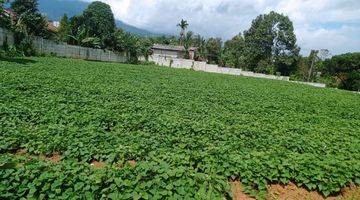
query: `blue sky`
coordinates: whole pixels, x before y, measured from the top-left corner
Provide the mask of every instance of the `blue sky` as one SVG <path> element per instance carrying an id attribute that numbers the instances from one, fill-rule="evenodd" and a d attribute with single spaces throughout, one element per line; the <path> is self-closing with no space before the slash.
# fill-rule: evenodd
<path id="1" fill-rule="evenodd" d="M 111 5 L 116 18 L 121 20 L 129 24 L 155 32 L 174 34 L 178 34 L 178 29 L 176 25 L 182 18 L 186 19 L 190 24 L 189 30 L 196 32 L 208 37 L 220 37 L 225 40 L 249 28 L 252 20 L 259 14 L 267 13 L 272 10 L 288 15 L 293 22 L 298 41 L 298 45 L 302 48 L 302 54 L 306 55 L 313 49 L 328 49 L 333 54 L 337 54 L 349 52 L 360 51 L 360 0 L 254 0 L 100 0 Z M 82 0 L 85 1 L 94 1 L 92 0 Z"/>

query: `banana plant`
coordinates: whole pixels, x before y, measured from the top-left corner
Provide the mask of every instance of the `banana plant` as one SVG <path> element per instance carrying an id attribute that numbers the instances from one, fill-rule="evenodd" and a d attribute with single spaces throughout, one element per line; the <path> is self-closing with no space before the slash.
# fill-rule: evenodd
<path id="1" fill-rule="evenodd" d="M 76 44 L 82 46 L 86 47 L 101 48 L 101 42 L 100 38 L 96 37 L 90 37 L 89 38 L 87 29 L 83 26 L 79 27 L 75 35 L 68 35 L 70 38 L 74 40 Z"/>

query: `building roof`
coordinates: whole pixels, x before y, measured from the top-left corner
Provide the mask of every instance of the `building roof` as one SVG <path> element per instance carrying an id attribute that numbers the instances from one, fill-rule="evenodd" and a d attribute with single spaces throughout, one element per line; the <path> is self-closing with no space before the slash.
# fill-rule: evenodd
<path id="1" fill-rule="evenodd" d="M 13 21 L 15 21 L 17 17 L 16 11 L 15 13 L 12 9 L 7 8 L 3 10 L 5 11 L 5 13 L 11 17 Z M 56 26 L 55 26 L 53 22 L 49 21 L 46 21 L 46 27 L 49 31 L 56 32 L 58 31 Z"/>
<path id="2" fill-rule="evenodd" d="M 17 15 L 12 9 L 6 8 L 5 7 L 4 12 L 11 17 L 16 17 Z"/>
<path id="3" fill-rule="evenodd" d="M 185 51 L 185 50 L 184 46 L 180 46 L 166 45 L 158 44 L 154 44 L 152 48 L 153 49 L 169 50 L 172 51 Z"/>
<path id="4" fill-rule="evenodd" d="M 48 22 L 46 22 L 46 27 L 48 30 L 56 33 L 58 30 L 56 26 L 53 26 L 55 25 L 51 22 L 46 21 Z"/>

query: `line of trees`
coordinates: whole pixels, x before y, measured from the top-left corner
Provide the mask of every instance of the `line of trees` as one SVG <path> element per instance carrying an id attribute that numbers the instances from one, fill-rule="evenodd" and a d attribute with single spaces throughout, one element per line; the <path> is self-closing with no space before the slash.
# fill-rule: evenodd
<path id="1" fill-rule="evenodd" d="M 328 50 L 312 50 L 309 56 L 304 57 L 299 54 L 300 49 L 296 43 L 296 38 L 292 21 L 286 16 L 272 11 L 267 14 L 260 15 L 252 21 L 251 27 L 242 34 L 238 34 L 231 39 L 224 42 L 219 38 L 210 38 L 206 39 L 200 35 L 190 31 L 186 32 L 189 23 L 183 19 L 178 25 L 181 29 L 179 38 L 173 37 L 160 37 L 156 39 L 156 43 L 179 45 L 183 45 L 187 49 L 190 47 L 197 47 L 197 51 L 195 57 L 196 60 L 205 61 L 212 64 L 216 64 L 223 66 L 243 69 L 261 73 L 291 76 L 292 79 L 302 81 L 325 82 L 328 86 L 344 89 L 358 91 L 360 90 L 360 53 L 350 53 L 331 57 Z"/>
<path id="2" fill-rule="evenodd" d="M 75 16 L 70 18 L 65 14 L 60 21 L 60 26 L 58 32 L 58 39 L 63 42 L 67 42 L 69 44 L 95 48 L 107 49 L 120 52 L 127 51 L 130 62 L 134 63 L 138 62 L 138 56 L 148 56 L 152 45 L 148 41 L 130 33 L 124 32 L 123 30 L 116 27 L 113 13 L 109 5 L 99 1 L 95 1 L 88 6 L 81 15 Z"/>
<path id="3" fill-rule="evenodd" d="M 0 25 L 1 27 L 10 28 L 11 22 L 10 17 L 5 14 L 4 4 L 8 2 L 5 0 L 0 0 Z"/>
<path id="4" fill-rule="evenodd" d="M 187 21 L 183 20 L 177 25 L 181 28 L 179 42 L 173 38 L 163 39 L 162 43 L 173 43 L 183 45 L 186 47 L 193 46 L 198 48 L 196 59 L 201 60 L 205 60 L 210 63 L 228 67 L 241 68 L 257 72 L 274 74 L 278 72 L 284 75 L 289 75 L 296 70 L 297 63 L 299 59 L 300 48 L 296 45 L 296 38 L 292 22 L 287 16 L 274 12 L 269 12 L 271 13 L 258 16 L 252 23 L 250 29 L 241 34 L 236 35 L 231 39 L 223 43 L 220 38 L 213 38 L 203 39 L 205 38 L 190 31 L 186 33 L 186 29 L 188 25 Z"/>
<path id="5" fill-rule="evenodd" d="M 34 55 L 36 51 L 33 46 L 31 36 L 37 36 L 49 39 L 54 37 L 54 33 L 47 28 L 48 22 L 46 18 L 39 12 L 38 8 L 38 4 L 37 0 L 16 0 L 12 1 L 6 0 L 0 0 L 0 16 L 1 14 L 0 26 L 12 30 L 14 33 L 15 45 L 17 46 L 11 48 L 6 44 L 4 45 L 4 49 L 11 52 L 10 54 L 17 55 L 23 55 L 27 56 Z M 5 13 L 4 4 L 11 2 L 11 13 Z"/>
<path id="6" fill-rule="evenodd" d="M 130 62 L 134 63 L 138 62 L 138 56 L 148 56 L 152 45 L 150 40 L 145 39 L 117 28 L 115 24 L 115 20 L 110 6 L 100 1 L 96 1 L 90 4 L 81 15 L 75 16 L 69 18 L 66 14 L 62 17 L 58 31 L 54 32 L 48 28 L 49 22 L 38 10 L 38 0 L 11 0 L 13 1 L 0 0 L 0 26 L 10 29 L 15 33 L 16 50 L 19 54 L 27 56 L 37 54 L 32 44 L 32 36 L 37 36 L 74 45 L 111 50 L 119 52 L 127 52 Z M 5 13 L 4 4 L 10 2 L 12 12 L 16 14 L 15 19 L 10 19 L 9 15 Z"/>

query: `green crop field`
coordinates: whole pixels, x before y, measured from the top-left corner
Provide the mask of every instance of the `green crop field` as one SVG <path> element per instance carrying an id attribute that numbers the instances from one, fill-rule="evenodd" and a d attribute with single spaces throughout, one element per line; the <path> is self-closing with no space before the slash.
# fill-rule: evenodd
<path id="1" fill-rule="evenodd" d="M 229 180 L 240 180 L 244 186 L 245 191 L 259 198 L 264 197 L 267 184 L 293 182 L 310 190 L 317 190 L 326 196 L 336 193 L 349 184 L 360 185 L 360 95 L 335 89 L 323 89 L 286 82 L 206 73 L 152 66 L 130 65 L 44 57 L 13 60 L 0 60 L 0 199 L 17 199 L 23 198 L 48 199 L 215 199 L 231 198 Z M 60 161 L 52 161 L 53 155 L 60 155 Z M 102 167 L 95 167 L 90 163 L 101 162 Z"/>

